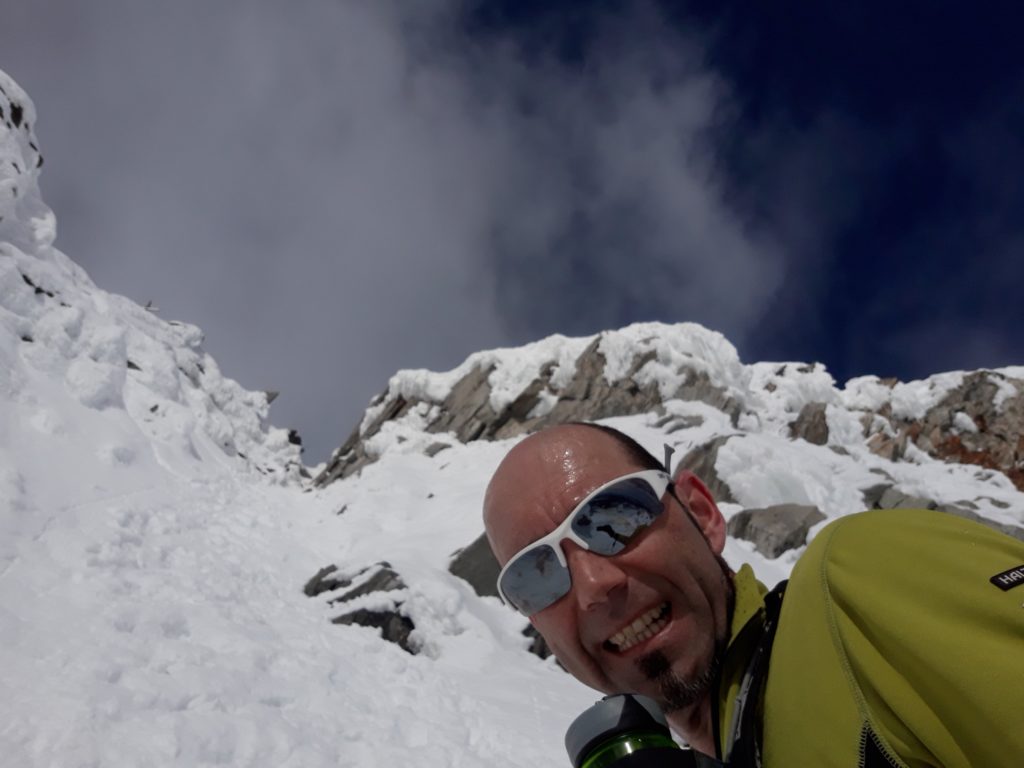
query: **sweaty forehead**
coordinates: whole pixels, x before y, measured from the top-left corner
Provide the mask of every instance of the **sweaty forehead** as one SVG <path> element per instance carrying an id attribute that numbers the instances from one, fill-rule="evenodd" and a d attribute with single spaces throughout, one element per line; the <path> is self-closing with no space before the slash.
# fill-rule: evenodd
<path id="1" fill-rule="evenodd" d="M 554 529 L 577 503 L 592 490 L 610 479 L 637 469 L 623 448 L 611 437 L 595 429 L 573 425 L 554 429 L 530 436 L 513 448 L 502 462 L 492 479 L 485 498 L 484 521 L 492 547 L 502 565 L 516 551 Z"/>

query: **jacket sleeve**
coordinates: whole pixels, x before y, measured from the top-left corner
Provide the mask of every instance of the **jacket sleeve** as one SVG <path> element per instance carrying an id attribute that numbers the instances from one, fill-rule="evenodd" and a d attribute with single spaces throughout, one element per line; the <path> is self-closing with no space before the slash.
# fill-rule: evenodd
<path id="1" fill-rule="evenodd" d="M 991 581 L 998 574 L 1024 566 L 1024 543 L 982 525 L 946 514 L 920 510 L 884 510 L 847 517 L 823 529 L 804 557 L 818 566 L 833 643 L 865 722 L 882 749 L 910 766 L 975 766 L 1017 768 L 1024 764 L 1024 587 L 1004 589 Z"/>

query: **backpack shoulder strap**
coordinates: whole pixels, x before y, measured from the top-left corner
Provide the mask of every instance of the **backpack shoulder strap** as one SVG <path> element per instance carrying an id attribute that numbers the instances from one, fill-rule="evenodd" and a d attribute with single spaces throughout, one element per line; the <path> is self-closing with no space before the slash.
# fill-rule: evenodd
<path id="1" fill-rule="evenodd" d="M 763 692 L 768 670 L 768 666 L 784 595 L 788 580 L 783 580 L 766 595 L 762 634 L 742 679 L 737 699 L 732 731 L 730 735 L 731 745 L 725 763 L 728 768 L 761 768 L 760 744 L 761 735 L 757 717 L 758 705 Z"/>

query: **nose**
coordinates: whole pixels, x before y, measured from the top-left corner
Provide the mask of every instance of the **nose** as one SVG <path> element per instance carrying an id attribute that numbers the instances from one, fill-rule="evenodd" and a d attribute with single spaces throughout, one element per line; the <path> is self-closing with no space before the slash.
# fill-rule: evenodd
<path id="1" fill-rule="evenodd" d="M 625 587 L 626 575 L 613 558 L 599 555 L 583 549 L 573 542 L 567 540 L 563 544 L 572 582 L 572 594 L 582 609 L 590 610 L 613 599 L 615 595 Z"/>

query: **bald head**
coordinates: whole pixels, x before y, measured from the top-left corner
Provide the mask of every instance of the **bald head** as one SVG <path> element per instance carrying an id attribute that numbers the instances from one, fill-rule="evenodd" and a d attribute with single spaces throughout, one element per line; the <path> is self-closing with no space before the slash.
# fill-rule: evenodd
<path id="1" fill-rule="evenodd" d="M 498 467 L 487 489 L 484 502 L 484 523 L 491 546 L 502 565 L 520 548 L 555 527 L 587 493 L 612 477 L 661 465 L 622 433 L 593 425 L 581 424 L 566 424 L 552 427 L 527 437 L 513 448 Z"/>

